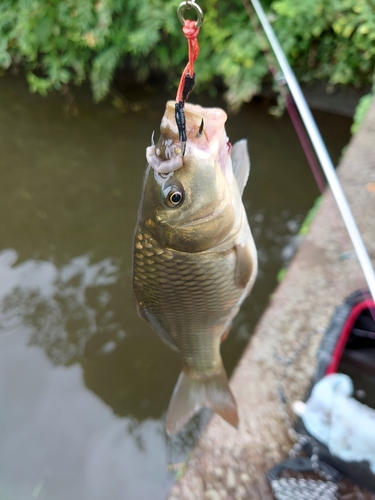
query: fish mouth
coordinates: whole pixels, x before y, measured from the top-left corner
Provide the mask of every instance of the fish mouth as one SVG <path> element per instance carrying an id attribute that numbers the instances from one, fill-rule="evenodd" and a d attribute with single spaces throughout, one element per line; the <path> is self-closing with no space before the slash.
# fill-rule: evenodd
<path id="1" fill-rule="evenodd" d="M 180 155 L 171 156 L 169 159 L 163 159 L 157 154 L 155 144 L 146 149 L 146 158 L 148 163 L 157 173 L 164 174 L 168 174 L 177 170 L 183 166 L 183 157 Z"/>
<path id="2" fill-rule="evenodd" d="M 187 139 L 198 144 L 202 135 L 205 136 L 206 140 L 209 145 L 214 145 L 219 143 L 224 130 L 224 126 L 227 119 L 227 115 L 224 110 L 217 108 L 203 108 L 202 106 L 189 103 L 186 103 L 184 108 L 186 123 Z M 166 107 L 165 113 L 162 120 L 160 130 L 162 135 L 171 139 L 175 142 L 179 140 L 179 134 L 175 118 L 175 101 L 168 101 Z M 201 130 L 202 118 L 204 122 L 203 130 Z"/>

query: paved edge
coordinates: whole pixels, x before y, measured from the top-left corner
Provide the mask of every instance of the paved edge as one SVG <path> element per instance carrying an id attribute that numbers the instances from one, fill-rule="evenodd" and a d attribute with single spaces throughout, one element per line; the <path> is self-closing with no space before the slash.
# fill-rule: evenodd
<path id="1" fill-rule="evenodd" d="M 352 292 L 366 285 L 347 233 L 331 192 L 327 190 L 307 235 L 304 239 L 283 280 L 274 293 L 269 306 L 262 317 L 231 379 L 231 386 L 238 403 L 241 423 L 238 432 L 218 417 L 214 416 L 200 438 L 187 465 L 182 479 L 172 486 L 168 500 L 209 500 L 272 499 L 264 474 L 270 468 L 286 456 L 292 444 L 284 424 L 277 390 L 281 380 L 289 402 L 303 398 L 315 369 L 315 354 L 322 335 L 336 307 Z M 375 263 L 375 193 L 372 189 L 375 185 L 375 100 L 357 135 L 351 140 L 338 171 L 340 180 L 373 263 Z M 276 356 L 293 360 L 293 364 L 286 369 Z"/>

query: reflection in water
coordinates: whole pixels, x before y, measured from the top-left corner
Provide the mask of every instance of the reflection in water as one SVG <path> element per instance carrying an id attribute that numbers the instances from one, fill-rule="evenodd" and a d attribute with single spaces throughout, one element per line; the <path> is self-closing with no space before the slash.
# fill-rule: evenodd
<path id="1" fill-rule="evenodd" d="M 67 264 L 58 269 L 52 262 L 27 260 L 17 266 L 11 266 L 18 258 L 16 250 L 6 250 L 0 253 L 0 297 L 1 305 L 0 330 L 5 331 L 11 327 L 16 328 L 22 325 L 31 328 L 28 344 L 41 346 L 54 364 L 67 364 L 83 355 L 86 343 L 93 335 L 112 332 L 115 338 L 122 340 L 125 335 L 120 324 L 113 321 L 113 311 L 107 307 L 111 295 L 106 286 L 115 283 L 117 279 L 118 267 L 111 259 L 107 258 L 96 264 L 90 264 L 88 255 L 74 258 Z M 103 348 L 105 353 L 113 348 L 109 339 Z M 91 306 L 88 299 L 89 292 L 95 304 Z"/>
<path id="2" fill-rule="evenodd" d="M 15 333 L 11 331 L 0 337 L 0 358 L 1 372 L 0 395 L 2 406 L 0 420 L 1 424 L 0 453 L 0 499 L 5 500 L 31 500 L 38 490 L 38 500 L 58 500 L 149 499 L 154 498 L 154 491 L 167 493 L 167 480 L 160 482 L 160 477 L 166 478 L 167 459 L 161 422 L 150 420 L 143 422 L 135 432 L 136 439 L 130 438 L 131 419 L 118 417 L 94 395 L 86 390 L 82 378 L 82 368 L 77 364 L 68 368 L 52 366 L 39 349 L 29 349 L 27 355 L 18 340 L 9 345 L 9 337 Z"/>
<path id="3" fill-rule="evenodd" d="M 135 313 L 131 287 L 131 264 L 132 240 L 145 163 L 145 150 L 152 130 L 158 130 L 167 96 L 136 95 L 145 105 L 139 113 L 122 115 L 109 104 L 93 105 L 86 89 L 78 90 L 76 118 L 64 115 L 61 96 L 53 95 L 46 99 L 30 94 L 19 79 L 4 77 L 0 89 L 0 179 L 0 399 L 0 500 L 162 500 L 173 479 L 167 464 L 182 461 L 210 416 L 209 410 L 196 416 L 177 437 L 167 438 L 164 431 L 164 416 L 181 366 L 180 360 Z M 267 104 L 253 103 L 230 119 L 227 130 L 232 142 L 245 136 L 249 138 L 252 168 L 244 199 L 259 253 L 260 271 L 254 290 L 235 319 L 232 333 L 223 345 L 223 359 L 230 375 L 274 287 L 278 270 L 289 260 L 294 249 L 298 229 L 317 192 L 296 137 L 287 117 L 277 120 L 267 114 Z M 324 135 L 335 133 L 329 144 L 336 159 L 348 138 L 350 121 L 320 113 L 317 117 Z M 210 105 L 223 105 L 218 101 L 205 101 Z"/>
<path id="4" fill-rule="evenodd" d="M 1 500 L 45 499 L 64 500 L 93 500 L 133 498 L 153 498 L 153 492 L 160 489 L 160 480 L 156 486 L 154 477 L 166 477 L 168 458 L 162 421 L 147 420 L 140 425 L 135 419 L 116 417 L 109 407 L 85 388 L 82 368 L 78 363 L 67 367 L 55 366 L 69 364 L 83 356 L 86 343 L 91 337 L 104 335 L 105 342 L 96 354 L 104 356 L 113 352 L 126 336 L 120 325 L 112 320 L 113 312 L 106 308 L 110 294 L 107 288 L 116 282 L 118 267 L 110 258 L 91 265 L 87 256 L 75 258 L 59 269 L 52 262 L 28 260 L 16 265 L 17 251 L 5 250 L 0 255 L 0 399 L 1 403 L 0 422 L 0 496 Z M 96 308 L 89 304 L 88 297 L 93 290 L 95 299 Z M 27 348 L 27 346 L 38 346 L 44 349 Z M 99 321 L 101 309 L 106 312 Z"/>

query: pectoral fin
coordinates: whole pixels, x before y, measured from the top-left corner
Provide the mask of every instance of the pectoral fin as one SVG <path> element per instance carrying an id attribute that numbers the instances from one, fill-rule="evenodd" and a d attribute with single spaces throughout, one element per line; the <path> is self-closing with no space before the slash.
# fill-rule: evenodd
<path id="1" fill-rule="evenodd" d="M 235 280 L 237 287 L 241 288 L 245 288 L 249 281 L 253 270 L 253 263 L 252 259 L 248 245 L 236 245 L 235 249 L 237 258 L 236 269 Z"/>
<path id="2" fill-rule="evenodd" d="M 250 170 L 250 161 L 248 152 L 247 141 L 246 139 L 242 139 L 233 145 L 230 153 L 232 161 L 232 167 L 234 175 L 236 179 L 241 196 L 243 192 L 247 182 L 249 176 Z"/>

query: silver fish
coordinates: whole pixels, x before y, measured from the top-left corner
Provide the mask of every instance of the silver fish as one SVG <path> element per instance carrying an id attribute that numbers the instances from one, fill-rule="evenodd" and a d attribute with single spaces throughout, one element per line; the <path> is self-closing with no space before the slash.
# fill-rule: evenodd
<path id="1" fill-rule="evenodd" d="M 161 336 L 170 346 L 180 352 L 184 365 L 170 402 L 165 425 L 169 434 L 176 433 L 201 408 L 207 406 L 237 428 L 238 416 L 235 400 L 230 390 L 220 354 L 220 344 L 227 336 L 233 319 L 254 283 L 257 271 L 257 259 L 256 250 L 241 197 L 248 178 L 250 167 L 246 140 L 241 140 L 231 147 L 225 131 L 226 113 L 219 108 L 206 108 L 190 104 L 185 105 L 187 132 L 186 150 L 183 156 L 174 114 L 174 102 L 168 102 L 161 124 L 161 135 L 158 143 L 147 148 L 146 155 L 148 162 L 134 240 L 133 287 L 138 312 Z"/>

